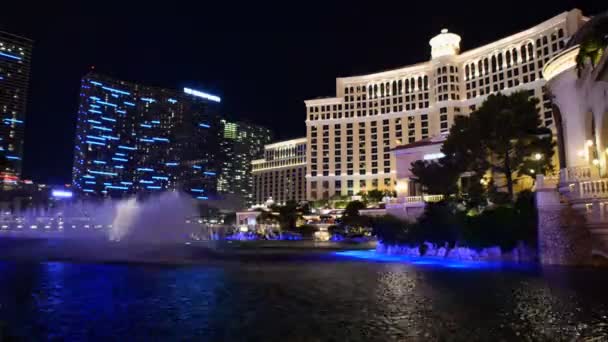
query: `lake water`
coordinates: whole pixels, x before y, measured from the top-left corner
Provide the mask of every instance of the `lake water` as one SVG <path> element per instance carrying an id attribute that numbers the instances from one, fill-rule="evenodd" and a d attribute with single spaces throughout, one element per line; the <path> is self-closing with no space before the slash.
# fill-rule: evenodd
<path id="1" fill-rule="evenodd" d="M 115 264 L 60 262 L 0 261 L 0 317 L 3 334 L 26 340 L 117 340 L 126 341 L 177 340 L 220 341 L 390 341 L 394 340 L 455 341 L 545 340 L 554 341 L 594 338 L 604 342 L 608 333 L 608 272 L 603 269 L 519 269 L 451 267 L 429 264 L 414 265 L 399 261 L 375 261 L 324 252 L 290 257 L 267 257 L 213 258 L 195 265 Z"/>

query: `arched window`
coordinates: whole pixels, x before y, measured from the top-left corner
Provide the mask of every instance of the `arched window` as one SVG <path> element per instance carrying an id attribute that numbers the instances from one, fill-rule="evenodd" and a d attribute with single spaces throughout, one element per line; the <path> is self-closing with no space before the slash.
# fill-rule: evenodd
<path id="1" fill-rule="evenodd" d="M 386 82 L 385 88 L 386 90 L 386 94 L 388 97 L 391 93 L 389 92 L 391 91 L 390 82 Z"/>
<path id="2" fill-rule="evenodd" d="M 493 73 L 497 71 L 497 61 L 495 56 L 493 55 L 491 58 L 491 70 Z"/>
<path id="3" fill-rule="evenodd" d="M 442 73 L 447 73 L 447 68 L 445 65 L 442 69 Z"/>
<path id="4" fill-rule="evenodd" d="M 533 47 L 532 43 L 528 43 L 527 47 L 528 51 L 528 58 L 531 59 L 532 59 L 534 55 L 533 52 Z"/>
<path id="5" fill-rule="evenodd" d="M 353 94 L 354 93 L 354 89 L 351 85 L 350 89 L 350 93 Z"/>
<path id="6" fill-rule="evenodd" d="M 376 84 L 374 85 L 374 89 L 373 96 L 376 97 L 377 97 L 378 93 L 378 85 Z"/>
<path id="7" fill-rule="evenodd" d="M 380 96 L 383 97 L 384 95 L 384 84 L 383 82 L 380 86 Z"/>
<path id="8" fill-rule="evenodd" d="M 436 72 L 438 75 L 441 74 L 441 68 L 437 68 L 437 72 Z"/>
<path id="9" fill-rule="evenodd" d="M 523 62 L 526 62 L 527 58 L 527 51 L 524 45 L 523 47 L 522 45 L 521 50 L 521 57 Z"/>
<path id="10" fill-rule="evenodd" d="M 548 41 L 547 36 L 543 36 L 542 39 L 542 41 L 544 45 L 548 44 Z"/>
<path id="11" fill-rule="evenodd" d="M 372 98 L 373 90 L 372 85 L 368 85 L 368 97 L 371 98 Z"/>
<path id="12" fill-rule="evenodd" d="M 473 62 L 471 65 L 471 77 L 474 78 L 475 78 L 476 74 L 476 70 L 475 65 Z"/>
<path id="13" fill-rule="evenodd" d="M 412 92 L 414 92 L 416 90 L 415 79 L 413 78 L 412 77 L 410 81 Z"/>
<path id="14" fill-rule="evenodd" d="M 489 69 L 489 61 L 487 57 L 485 58 L 484 59 L 484 68 L 485 74 L 487 74 Z"/>
<path id="15" fill-rule="evenodd" d="M 505 55 L 506 63 L 508 68 L 511 64 L 511 55 L 510 51 L 507 51 Z"/>
<path id="16" fill-rule="evenodd" d="M 500 52 L 497 57 L 498 69 L 501 70 L 502 70 L 503 66 L 503 57 L 502 52 Z"/>
<path id="17" fill-rule="evenodd" d="M 536 47 L 539 48 L 541 47 L 541 40 L 539 37 L 536 41 Z"/>
<path id="18" fill-rule="evenodd" d="M 406 93 L 409 93 L 410 91 L 410 84 L 409 79 L 406 79 L 405 82 L 405 87 Z"/>
<path id="19" fill-rule="evenodd" d="M 561 27 L 558 31 L 558 36 L 559 38 L 563 38 L 564 36 L 564 31 Z"/>
<path id="20" fill-rule="evenodd" d="M 392 84 L 392 94 L 393 96 L 397 94 L 397 83 L 393 81 Z"/>
<path id="21" fill-rule="evenodd" d="M 423 82 L 422 77 L 418 77 L 418 89 L 421 90 L 423 89 Z"/>
<path id="22" fill-rule="evenodd" d="M 424 77 L 424 89 L 427 90 L 428 90 L 429 86 L 428 77 L 426 74 Z"/>
<path id="23" fill-rule="evenodd" d="M 518 53 L 517 49 L 513 49 L 513 53 L 512 55 L 513 59 L 513 63 L 514 65 L 517 64 L 518 60 Z"/>
<path id="24" fill-rule="evenodd" d="M 465 68 L 465 79 L 468 80 L 469 78 L 469 74 L 470 70 L 469 65 L 466 65 Z"/>
<path id="25" fill-rule="evenodd" d="M 480 77 L 483 76 L 483 64 L 482 60 L 479 60 L 478 63 L 478 74 Z"/>
<path id="26" fill-rule="evenodd" d="M 402 80 L 399 80 L 398 83 L 398 90 L 399 94 L 402 94 L 403 92 L 403 85 Z"/>

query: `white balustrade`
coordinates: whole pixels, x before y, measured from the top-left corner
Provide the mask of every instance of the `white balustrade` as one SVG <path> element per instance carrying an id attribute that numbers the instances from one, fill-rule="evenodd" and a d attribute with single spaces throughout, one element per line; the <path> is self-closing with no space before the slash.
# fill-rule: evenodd
<path id="1" fill-rule="evenodd" d="M 608 198 L 608 179 L 596 179 L 598 180 L 593 180 L 580 182 L 580 198 L 584 199 L 587 198 Z"/>
<path id="2" fill-rule="evenodd" d="M 560 170 L 560 182 L 563 183 L 575 181 L 581 181 L 588 180 L 596 178 L 599 178 L 599 173 L 597 167 L 593 166 L 581 166 L 577 167 L 573 167 L 565 168 Z"/>

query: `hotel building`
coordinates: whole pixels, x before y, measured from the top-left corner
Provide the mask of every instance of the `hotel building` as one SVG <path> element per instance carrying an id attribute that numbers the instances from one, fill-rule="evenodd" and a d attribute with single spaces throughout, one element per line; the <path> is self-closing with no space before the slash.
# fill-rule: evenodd
<path id="1" fill-rule="evenodd" d="M 220 97 L 187 88 L 181 91 L 151 87 L 114 79 L 89 72 L 81 81 L 80 102 L 78 112 L 73 173 L 73 183 L 75 190 L 84 194 L 122 197 L 129 194 L 161 191 L 169 189 L 179 189 L 187 191 L 199 199 L 207 199 L 216 193 L 218 175 L 222 165 L 222 160 L 219 141 L 221 137 L 221 119 L 218 114 Z"/>
<path id="2" fill-rule="evenodd" d="M 292 200 L 299 202 L 306 200 L 306 152 L 307 138 L 300 138 L 271 144 L 264 146 L 264 159 L 253 160 L 252 164 L 254 205 L 263 205 L 270 199 L 279 204 Z"/>
<path id="3" fill-rule="evenodd" d="M 16 181 L 21 175 L 24 137 L 24 126 L 31 61 L 33 41 L 8 33 L 0 32 L 0 112 L 2 123 L 0 130 L 0 151 L 6 159 L 7 163 L 0 172 L 3 179 Z"/>
<path id="4" fill-rule="evenodd" d="M 238 196 L 244 206 L 248 206 L 252 205 L 254 200 L 252 167 L 252 161 L 256 159 L 261 158 L 264 154 L 264 145 L 269 144 L 272 139 L 272 133 L 268 128 L 245 122 L 230 122 L 225 120 L 221 120 L 222 139 L 220 141 L 220 148 L 224 162 L 218 180 L 218 192 L 225 193 L 234 194 Z"/>
<path id="5" fill-rule="evenodd" d="M 389 152 L 395 147 L 448 133 L 456 115 L 467 115 L 481 105 L 488 95 L 496 92 L 509 93 L 523 90 L 540 100 L 540 114 L 546 126 L 553 128 L 552 104 L 545 87 L 542 70 L 545 63 L 562 50 L 568 40 L 587 19 L 578 8 L 556 16 L 526 30 L 477 48 L 460 53 L 460 36 L 445 30 L 430 40 L 431 60 L 393 70 L 364 75 L 336 79 L 336 97 L 310 100 L 305 101 L 306 108 L 307 146 L 306 162 L 308 169 L 306 176 L 307 199 L 312 200 L 331 197 L 336 194 L 349 195 L 373 189 L 394 190 L 396 185 L 395 156 Z"/>

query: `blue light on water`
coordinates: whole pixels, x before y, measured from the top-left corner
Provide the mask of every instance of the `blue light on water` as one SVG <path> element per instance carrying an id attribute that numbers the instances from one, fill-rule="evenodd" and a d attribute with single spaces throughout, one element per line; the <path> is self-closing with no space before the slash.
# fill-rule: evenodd
<path id="1" fill-rule="evenodd" d="M 94 181 L 85 181 L 85 184 L 96 184 L 96 182 Z"/>
<path id="2" fill-rule="evenodd" d="M 117 137 L 110 136 L 104 135 L 102 137 L 109 140 L 119 140 L 119 138 Z"/>
<path id="3" fill-rule="evenodd" d="M 87 135 L 86 137 L 89 139 L 92 139 L 105 141 L 105 138 L 98 136 Z"/>
<path id="4" fill-rule="evenodd" d="M 116 152 L 115 155 L 122 156 L 126 156 L 126 154 L 124 153 Z"/>
<path id="5" fill-rule="evenodd" d="M 102 100 L 98 97 L 92 96 L 88 97 L 93 100 L 97 101 Z"/>
<path id="6" fill-rule="evenodd" d="M 106 182 L 102 184 L 106 185 L 104 186 L 111 186 L 112 184 L 113 183 Z"/>
<path id="7" fill-rule="evenodd" d="M 89 175 L 86 175 L 82 176 L 82 178 L 94 179 L 96 177 Z"/>
<path id="8" fill-rule="evenodd" d="M 120 165 L 115 165 L 114 168 L 120 169 L 124 169 L 124 166 Z"/>
<path id="9" fill-rule="evenodd" d="M 177 103 L 177 100 L 170 98 L 169 97 L 168 102 L 169 102 L 173 104 Z"/>
<path id="10" fill-rule="evenodd" d="M 158 120 L 152 120 L 151 123 L 156 124 L 160 124 L 160 121 Z"/>
<path id="11" fill-rule="evenodd" d="M 105 146 L 105 144 L 103 143 L 98 142 L 94 141 L 87 140 L 86 143 L 89 144 L 96 145 Z"/>
<path id="12" fill-rule="evenodd" d="M 452 268 L 455 269 L 486 269 L 499 268 L 506 265 L 506 263 L 485 261 L 463 261 L 443 258 L 441 257 L 416 257 L 401 255 L 391 255 L 377 252 L 374 250 L 349 250 L 336 252 L 334 254 L 338 256 L 377 262 L 388 262 L 405 263 L 419 266 L 430 267 Z"/>
<path id="13" fill-rule="evenodd" d="M 131 182 L 123 181 L 121 182 L 119 183 L 121 184 L 126 185 L 130 185 L 134 184 Z"/>
<path id="14" fill-rule="evenodd" d="M 2 56 L 12 59 L 17 60 L 21 60 L 22 58 L 18 56 L 10 54 L 3 52 L 0 51 L 0 56 Z"/>
<path id="15" fill-rule="evenodd" d="M 124 110 L 116 110 L 116 112 L 122 114 L 126 114 L 126 111 Z"/>
<path id="16" fill-rule="evenodd" d="M 125 91 L 116 89 L 114 88 L 106 87 L 102 87 L 102 89 L 107 90 L 111 92 L 112 92 L 124 95 L 130 95 L 130 93 Z"/>
<path id="17" fill-rule="evenodd" d="M 90 104 L 90 107 L 93 108 L 100 108 L 100 106 L 95 104 Z"/>

